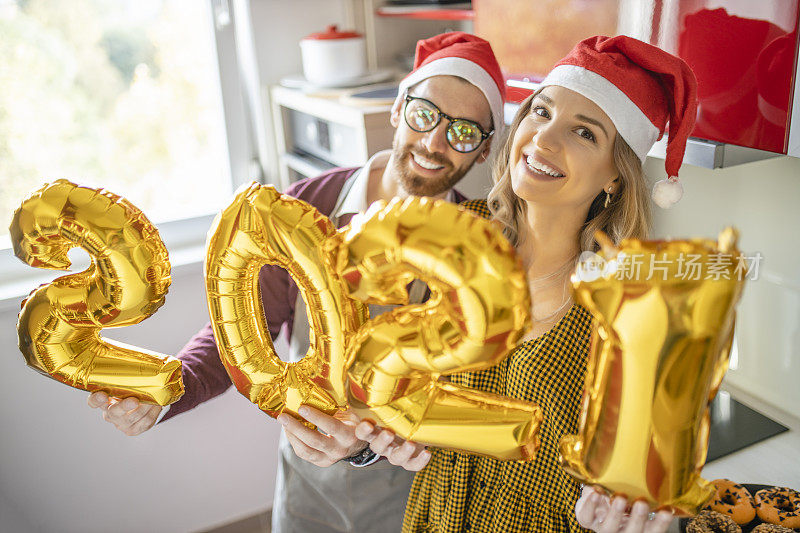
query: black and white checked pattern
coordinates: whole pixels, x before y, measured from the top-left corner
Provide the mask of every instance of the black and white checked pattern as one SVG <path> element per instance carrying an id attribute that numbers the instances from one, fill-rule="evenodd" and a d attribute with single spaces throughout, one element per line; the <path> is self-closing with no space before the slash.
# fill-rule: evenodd
<path id="1" fill-rule="evenodd" d="M 490 458 L 433 448 L 431 462 L 414 480 L 406 509 L 403 532 L 469 533 L 568 532 L 585 531 L 577 524 L 573 508 L 580 492 L 579 484 L 560 469 L 558 448 L 561 435 L 577 432 L 591 332 L 591 315 L 576 303 L 553 328 L 542 336 L 522 344 L 500 364 L 484 371 L 451 375 L 452 382 L 477 389 L 536 402 L 543 408 L 544 419 L 540 431 L 541 447 L 534 462 L 504 462 Z M 485 200 L 471 200 L 460 204 L 486 219 L 491 215 Z"/>

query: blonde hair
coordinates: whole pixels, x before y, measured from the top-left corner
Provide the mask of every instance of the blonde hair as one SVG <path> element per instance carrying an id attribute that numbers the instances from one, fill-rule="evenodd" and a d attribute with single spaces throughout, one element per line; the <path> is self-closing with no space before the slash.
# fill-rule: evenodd
<path id="1" fill-rule="evenodd" d="M 641 161 L 617 132 L 613 148 L 614 162 L 620 178 L 620 183 L 608 206 L 604 207 L 606 195 L 602 190 L 593 201 L 579 237 L 581 251 L 597 251 L 600 247 L 594 237 L 596 230 L 603 230 L 616 245 L 624 238 L 647 238 L 652 223 L 651 212 Z M 530 112 L 532 100 L 538 91 L 522 102 L 509 130 L 507 139 L 496 159 L 493 171 L 494 185 L 488 195 L 488 206 L 494 217 L 502 226 L 504 234 L 515 247 L 520 243 L 520 223 L 524 223 L 527 204 L 514 193 L 511 183 L 509 160 L 514 136 L 521 122 Z"/>

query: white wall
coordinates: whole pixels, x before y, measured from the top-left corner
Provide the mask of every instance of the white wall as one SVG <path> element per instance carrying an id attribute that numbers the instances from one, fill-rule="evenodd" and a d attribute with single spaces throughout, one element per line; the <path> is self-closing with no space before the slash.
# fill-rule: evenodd
<path id="1" fill-rule="evenodd" d="M 15 532 L 27 532 L 40 531 L 34 527 L 27 517 L 23 514 L 11 503 L 9 498 L 4 494 L 0 493 L 0 525 L 4 531 Z"/>
<path id="2" fill-rule="evenodd" d="M 262 84 L 277 84 L 280 79 L 286 75 L 302 73 L 302 67 L 299 41 L 311 33 L 324 31 L 329 24 L 337 24 L 340 30 L 349 28 L 345 28 L 345 6 L 351 0 L 250 0 L 250 15 L 254 29 L 253 33 L 260 77 Z"/>
<path id="3" fill-rule="evenodd" d="M 3 377 L 0 399 L 0 531 L 19 533 L 38 532 L 178 532 L 204 529 L 263 511 L 271 505 L 275 473 L 278 425 L 234 390 L 194 410 L 168 421 L 137 437 L 127 437 L 102 420 L 100 413 L 86 406 L 86 393 L 53 381 L 27 368 L 17 346 L 15 323 L 19 302 L 2 302 L 0 309 L 0 373 Z M 164 307 L 143 323 L 127 328 L 103 332 L 107 337 L 165 353 L 176 353 L 190 336 L 208 320 L 200 263 L 173 270 L 173 282 Z"/>
<path id="4" fill-rule="evenodd" d="M 726 169 L 710 170 L 684 165 L 680 173 L 685 190 L 684 198 L 669 211 L 656 208 L 655 237 L 704 237 L 715 238 L 724 226 L 733 225 L 741 231 L 740 249 L 748 255 L 761 252 L 762 258 L 759 280 L 747 282 L 739 307 L 736 333 L 738 345 L 738 368 L 729 370 L 726 379 L 731 383 L 747 390 L 762 400 L 788 412 L 800 413 L 800 278 L 800 240 L 797 235 L 800 224 L 800 158 L 781 157 Z M 646 165 L 647 175 L 664 176 L 664 161 L 649 159 Z"/>

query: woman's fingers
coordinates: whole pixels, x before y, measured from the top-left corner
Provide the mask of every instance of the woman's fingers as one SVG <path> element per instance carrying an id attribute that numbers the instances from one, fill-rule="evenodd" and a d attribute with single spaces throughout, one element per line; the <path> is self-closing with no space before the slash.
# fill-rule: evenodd
<path id="1" fill-rule="evenodd" d="M 581 526 L 600 533 L 617 533 L 621 531 L 625 533 L 665 533 L 673 519 L 672 513 L 668 511 L 659 511 L 651 515 L 649 505 L 643 501 L 637 501 L 632 505 L 630 513 L 625 513 L 629 503 L 626 498 L 622 496 L 615 497 L 611 500 L 595 488 L 591 487 L 585 487 L 576 505 L 576 517 Z"/>
<path id="2" fill-rule="evenodd" d="M 405 441 L 397 444 L 395 436 L 390 432 L 386 432 L 389 434 L 381 434 L 374 440 L 371 446 L 379 447 L 385 442 L 390 442 L 385 452 L 380 454 L 385 456 L 390 463 L 410 471 L 418 471 L 425 467 L 430 459 L 430 454 L 423 445 L 409 441 Z M 392 438 L 391 442 L 389 439 L 390 435 Z"/>
<path id="3" fill-rule="evenodd" d="M 386 456 L 390 463 L 397 466 L 402 466 L 418 451 L 413 443 L 409 442 L 405 442 L 401 445 L 392 447 Z"/>
<path id="4" fill-rule="evenodd" d="M 600 527 L 597 531 L 604 533 L 617 533 L 621 527 L 627 504 L 627 500 L 623 497 L 615 497 L 611 502 L 607 514 Z"/>
<path id="5" fill-rule="evenodd" d="M 649 505 L 641 500 L 634 503 L 623 532 L 626 533 L 665 533 L 671 523 L 673 516 L 671 512 L 667 511 L 658 511 L 651 516 Z"/>
<path id="6" fill-rule="evenodd" d="M 378 428 L 371 421 L 363 420 L 355 428 L 356 437 L 370 443 L 370 447 L 375 454 L 385 456 L 390 463 L 400 466 L 410 471 L 418 471 L 424 468 L 430 460 L 431 454 L 423 445 L 409 441 L 404 441 L 400 439 L 390 430 Z"/>
<path id="7" fill-rule="evenodd" d="M 580 497 L 577 501 L 575 507 L 575 512 L 579 525 L 585 528 L 590 528 L 594 527 L 596 523 L 597 495 L 593 488 L 587 485 L 588 486 L 584 486 Z"/>
<path id="8" fill-rule="evenodd" d="M 623 498 L 617 498 L 619 501 L 617 510 L 613 510 L 611 499 L 597 488 L 592 486 L 584 486 L 581 496 L 576 504 L 576 517 L 581 526 L 594 531 L 615 532 L 627 524 L 627 516 L 624 512 L 627 501 Z M 613 518 L 611 513 L 617 513 Z"/>
<path id="9" fill-rule="evenodd" d="M 621 529 L 622 533 L 665 533 L 673 519 L 671 511 L 659 511 L 651 514 L 649 506 L 645 501 L 635 501 L 629 513 L 625 513 L 629 503 L 624 496 L 615 496 L 612 501 L 595 487 L 589 486 L 584 486 L 581 495 L 575 505 L 575 515 L 580 526 L 601 533 L 618 533 Z"/>
<path id="10" fill-rule="evenodd" d="M 369 421 L 363 421 L 356 426 L 355 433 L 358 438 L 370 443 L 370 448 L 377 454 L 386 456 L 395 441 L 395 435 L 391 430 L 379 428 L 375 426 Z"/>
<path id="11" fill-rule="evenodd" d="M 624 530 L 625 533 L 640 533 L 644 531 L 648 521 L 649 508 L 648 504 L 642 501 L 638 501 L 633 504 L 630 516 L 628 520 L 627 525 Z"/>
<path id="12" fill-rule="evenodd" d="M 654 519 L 648 523 L 647 530 L 646 528 L 647 533 L 663 533 L 667 531 L 673 519 L 673 513 L 666 511 L 657 511 Z"/>

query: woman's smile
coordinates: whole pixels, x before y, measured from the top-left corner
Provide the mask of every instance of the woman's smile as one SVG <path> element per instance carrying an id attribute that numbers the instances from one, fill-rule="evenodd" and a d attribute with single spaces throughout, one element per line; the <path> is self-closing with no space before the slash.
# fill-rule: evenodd
<path id="1" fill-rule="evenodd" d="M 541 179 L 547 181 L 554 181 L 566 178 L 564 171 L 549 161 L 537 154 L 524 152 L 523 151 L 521 161 L 524 166 L 528 174 L 535 179 Z"/>

